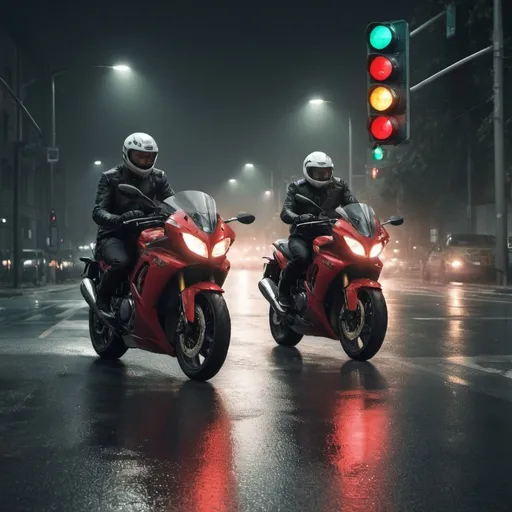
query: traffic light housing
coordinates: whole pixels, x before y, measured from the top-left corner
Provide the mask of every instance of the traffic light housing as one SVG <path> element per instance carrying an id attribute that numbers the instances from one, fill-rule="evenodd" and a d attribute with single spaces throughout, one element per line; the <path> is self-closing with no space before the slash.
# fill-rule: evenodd
<path id="1" fill-rule="evenodd" d="M 375 161 L 384 158 L 384 153 L 379 152 L 380 145 L 396 146 L 409 140 L 410 136 L 409 107 L 409 24 L 405 21 L 392 21 L 380 23 L 372 23 L 366 28 L 367 50 L 367 72 L 368 92 L 367 96 L 368 120 L 368 128 L 371 142 L 375 144 L 372 152 Z"/>

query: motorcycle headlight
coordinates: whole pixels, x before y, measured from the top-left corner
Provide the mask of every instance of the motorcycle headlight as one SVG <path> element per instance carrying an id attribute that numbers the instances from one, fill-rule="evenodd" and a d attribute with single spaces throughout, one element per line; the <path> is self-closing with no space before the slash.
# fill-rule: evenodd
<path id="1" fill-rule="evenodd" d="M 230 238 L 225 238 L 217 243 L 214 247 L 212 251 L 212 256 L 215 257 L 220 257 L 226 254 L 229 249 L 231 242 Z"/>
<path id="2" fill-rule="evenodd" d="M 344 239 L 346 243 L 350 249 L 353 253 L 359 256 L 366 256 L 365 250 L 362 244 L 359 242 L 350 237 L 344 235 Z"/>
<path id="3" fill-rule="evenodd" d="M 199 256 L 206 258 L 208 257 L 208 252 L 207 245 L 197 237 L 188 233 L 183 233 L 182 235 L 185 243 L 188 249 Z"/>
<path id="4" fill-rule="evenodd" d="M 383 244 L 379 242 L 373 246 L 370 252 L 370 258 L 377 258 L 383 250 L 384 246 Z"/>

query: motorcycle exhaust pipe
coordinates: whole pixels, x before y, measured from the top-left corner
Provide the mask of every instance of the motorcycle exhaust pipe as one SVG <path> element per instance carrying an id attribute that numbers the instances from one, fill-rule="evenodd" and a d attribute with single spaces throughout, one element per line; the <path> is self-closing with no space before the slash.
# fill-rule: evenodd
<path id="1" fill-rule="evenodd" d="M 101 321 L 105 323 L 105 325 L 109 326 L 108 322 L 98 307 L 96 303 L 96 293 L 95 286 L 92 280 L 88 278 L 84 278 L 80 284 L 80 290 L 81 294 L 86 302 L 93 311 Z"/>
<path id="2" fill-rule="evenodd" d="M 275 283 L 269 278 L 264 278 L 258 282 L 258 288 L 264 297 L 269 303 L 274 310 L 285 316 L 286 312 L 283 308 L 278 301 L 278 289 Z"/>

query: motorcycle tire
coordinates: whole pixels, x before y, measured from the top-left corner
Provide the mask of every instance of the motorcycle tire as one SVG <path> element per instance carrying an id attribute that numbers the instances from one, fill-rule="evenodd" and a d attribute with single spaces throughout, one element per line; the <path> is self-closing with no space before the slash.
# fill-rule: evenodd
<path id="1" fill-rule="evenodd" d="M 185 335 L 178 335 L 175 342 L 177 359 L 181 369 L 189 379 L 200 381 L 207 381 L 216 375 L 222 367 L 226 359 L 230 344 L 231 332 L 231 322 L 229 312 L 223 296 L 218 293 L 203 291 L 196 295 L 195 304 L 195 322 L 189 327 L 193 333 L 197 325 L 204 321 L 204 338 L 199 353 L 192 357 L 184 352 L 189 348 L 184 346 L 186 344 Z M 208 337 L 209 347 L 207 353 L 204 344 Z M 199 354 L 203 357 L 204 361 L 200 363 Z"/>
<path id="2" fill-rule="evenodd" d="M 105 337 L 109 334 L 109 330 L 98 319 L 95 313 L 90 308 L 89 313 L 89 331 L 91 342 L 95 351 L 102 359 L 109 360 L 115 360 L 120 358 L 125 354 L 128 349 L 121 337 L 115 334 L 110 334 L 110 339 L 105 342 Z"/>
<path id="3" fill-rule="evenodd" d="M 354 347 L 354 341 L 346 337 L 341 324 L 343 315 L 343 308 L 340 317 L 340 342 L 344 351 L 351 359 L 359 361 L 366 361 L 375 356 L 380 349 L 384 341 L 386 335 L 388 323 L 388 314 L 386 302 L 383 294 L 381 290 L 370 288 L 363 288 L 359 290 L 358 300 L 364 309 L 364 322 L 363 331 L 366 329 L 365 339 L 362 339 L 363 347 Z"/>
<path id="4" fill-rule="evenodd" d="M 285 323 L 283 319 L 279 320 L 279 316 L 274 311 L 272 307 L 269 308 L 269 324 L 272 336 L 278 345 L 292 347 L 296 346 L 302 339 L 303 335 L 294 331 Z"/>

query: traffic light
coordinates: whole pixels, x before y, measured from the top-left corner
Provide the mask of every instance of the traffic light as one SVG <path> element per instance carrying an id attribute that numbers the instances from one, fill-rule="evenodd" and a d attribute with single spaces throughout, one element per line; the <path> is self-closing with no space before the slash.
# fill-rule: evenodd
<path id="1" fill-rule="evenodd" d="M 376 144 L 373 149 L 373 158 L 378 161 L 384 159 L 384 152 L 380 145 L 396 146 L 410 139 L 409 106 L 409 27 L 407 21 L 391 21 L 393 22 L 371 23 L 366 30 L 367 45 L 368 95 L 368 126 L 371 142 Z"/>
<path id="2" fill-rule="evenodd" d="M 375 167 L 374 167 L 371 172 L 372 179 L 377 179 L 379 174 L 379 169 Z"/>
<path id="3" fill-rule="evenodd" d="M 56 215 L 54 210 L 52 210 L 50 216 L 50 224 L 52 225 L 56 224 Z"/>
<path id="4" fill-rule="evenodd" d="M 378 161 L 380 161 L 379 162 L 383 160 L 386 154 L 386 153 L 382 147 L 376 144 L 372 150 L 372 156 L 373 160 Z"/>

